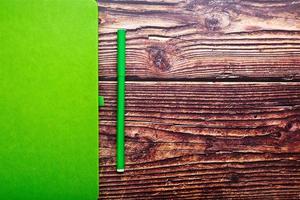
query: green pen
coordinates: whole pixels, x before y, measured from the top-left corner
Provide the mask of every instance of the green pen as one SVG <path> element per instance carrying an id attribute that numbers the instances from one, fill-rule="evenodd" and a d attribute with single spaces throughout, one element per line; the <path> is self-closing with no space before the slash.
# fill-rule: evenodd
<path id="1" fill-rule="evenodd" d="M 126 62 L 126 30 L 124 29 L 119 29 L 117 32 L 117 78 L 118 82 L 117 87 L 118 92 L 117 99 L 117 133 L 116 140 L 117 144 L 116 149 L 116 157 L 117 172 L 124 172 L 125 166 L 125 132 L 124 134 L 125 128 L 125 84 Z"/>

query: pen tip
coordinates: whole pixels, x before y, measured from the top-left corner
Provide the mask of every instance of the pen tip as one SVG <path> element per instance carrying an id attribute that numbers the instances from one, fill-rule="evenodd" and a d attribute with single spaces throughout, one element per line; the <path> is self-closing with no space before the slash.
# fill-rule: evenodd
<path id="1" fill-rule="evenodd" d="M 120 173 L 124 172 L 124 169 L 117 169 L 117 172 L 121 172 Z"/>

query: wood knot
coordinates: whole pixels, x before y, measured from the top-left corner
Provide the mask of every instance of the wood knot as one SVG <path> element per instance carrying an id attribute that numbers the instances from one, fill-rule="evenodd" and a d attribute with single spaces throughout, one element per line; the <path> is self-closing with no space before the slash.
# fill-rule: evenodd
<path id="1" fill-rule="evenodd" d="M 280 138 L 282 136 L 282 132 L 281 134 L 278 130 L 277 132 L 271 133 L 271 137 L 274 138 Z"/>
<path id="2" fill-rule="evenodd" d="M 286 124 L 285 129 L 287 131 L 294 132 L 299 130 L 300 128 L 300 120 L 295 119 L 291 121 L 290 121 Z"/>
<path id="3" fill-rule="evenodd" d="M 226 27 L 230 24 L 229 15 L 227 13 L 223 12 L 224 13 L 218 12 L 213 12 L 215 13 L 211 13 L 205 16 L 204 20 L 204 24 L 205 28 L 209 31 L 218 31 Z"/>
<path id="4" fill-rule="evenodd" d="M 239 175 L 235 173 L 231 174 L 229 178 L 232 184 L 233 183 L 238 183 L 240 178 L 239 179 Z"/>
<path id="5" fill-rule="evenodd" d="M 206 28 L 210 31 L 215 31 L 220 29 L 220 23 L 218 19 L 213 17 L 211 18 L 205 18 L 205 24 Z"/>
<path id="6" fill-rule="evenodd" d="M 170 70 L 171 66 L 169 62 L 169 60 L 166 51 L 162 48 L 158 46 L 152 46 L 147 48 L 147 51 L 149 55 L 149 59 L 153 66 L 157 69 L 164 72 Z"/>

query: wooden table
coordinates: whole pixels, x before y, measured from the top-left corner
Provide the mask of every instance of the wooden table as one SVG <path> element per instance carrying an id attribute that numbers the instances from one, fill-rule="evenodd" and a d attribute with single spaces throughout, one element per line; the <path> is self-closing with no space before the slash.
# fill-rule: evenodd
<path id="1" fill-rule="evenodd" d="M 99 7 L 99 60 L 100 94 L 105 96 L 105 107 L 100 109 L 100 199 L 182 199 L 300 199 L 300 0 L 289 1 L 223 0 L 100 0 Z M 125 173 L 117 173 L 115 167 L 116 87 L 116 33 L 117 28 L 128 28 L 127 57 L 126 165 Z"/>

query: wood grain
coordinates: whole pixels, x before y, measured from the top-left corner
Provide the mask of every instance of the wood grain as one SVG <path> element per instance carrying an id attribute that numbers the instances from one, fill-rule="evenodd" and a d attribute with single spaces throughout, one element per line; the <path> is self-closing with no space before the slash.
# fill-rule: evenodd
<path id="1" fill-rule="evenodd" d="M 127 55 L 128 67 L 127 74 L 129 80 L 183 80 L 187 78 L 197 80 L 264 80 L 275 81 L 279 80 L 290 81 L 300 80 L 300 0 L 288 0 L 264 1 L 248 0 L 244 1 L 238 0 L 223 1 L 219 0 L 134 0 L 100 0 L 99 5 L 99 62 L 100 68 L 99 75 L 102 79 L 111 80 L 115 78 L 116 55 L 115 32 L 117 28 L 128 28 Z"/>
<path id="2" fill-rule="evenodd" d="M 198 199 L 225 200 L 229 199 L 300 200 L 300 0 L 294 0 L 227 0 L 99 0 L 99 64 L 100 94 L 105 97 L 106 106 L 100 109 L 100 172 L 99 199 L 160 199 Z M 127 34 L 126 153 L 126 171 L 123 175 L 116 173 L 115 166 L 116 89 L 116 32 L 117 28 L 127 28 Z"/>
<path id="3" fill-rule="evenodd" d="M 295 82 L 283 83 L 270 82 L 266 83 L 255 82 L 251 83 L 242 82 L 236 83 L 220 82 L 216 83 L 210 82 L 127 82 L 126 141 L 126 174 L 117 174 L 115 168 L 115 116 L 116 100 L 115 83 L 101 81 L 100 90 L 106 98 L 106 106 L 100 109 L 100 199 L 299 199 L 300 191 L 300 83 Z"/>

